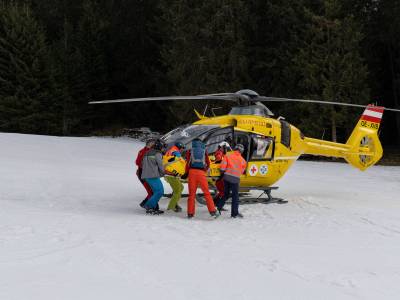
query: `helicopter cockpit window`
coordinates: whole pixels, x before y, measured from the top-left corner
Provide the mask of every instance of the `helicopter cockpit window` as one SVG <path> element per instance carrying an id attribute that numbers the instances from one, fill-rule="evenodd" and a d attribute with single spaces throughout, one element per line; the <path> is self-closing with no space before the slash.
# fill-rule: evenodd
<path id="1" fill-rule="evenodd" d="M 272 146 L 273 142 L 272 138 L 268 137 L 260 136 L 257 135 L 252 137 L 251 158 L 250 157 L 251 160 L 270 159 L 272 158 Z"/>
<path id="2" fill-rule="evenodd" d="M 185 145 L 188 150 L 191 146 L 191 141 L 196 138 L 204 139 L 209 131 L 219 127 L 218 125 L 185 125 L 175 129 L 164 135 L 161 139 L 169 146 L 179 141 Z"/>
<path id="3" fill-rule="evenodd" d="M 265 107 L 257 105 L 253 105 L 251 106 L 247 106 L 233 107 L 230 112 L 229 114 L 232 115 L 251 115 L 267 117 L 271 114 L 273 113 L 267 110 L 266 107 Z"/>
<path id="4" fill-rule="evenodd" d="M 233 131 L 231 127 L 227 127 L 227 128 L 220 129 L 213 133 L 207 138 L 206 143 L 207 152 L 210 154 L 214 153 L 218 149 L 218 145 L 222 142 L 227 142 L 231 145 L 232 144 L 233 136 Z"/>

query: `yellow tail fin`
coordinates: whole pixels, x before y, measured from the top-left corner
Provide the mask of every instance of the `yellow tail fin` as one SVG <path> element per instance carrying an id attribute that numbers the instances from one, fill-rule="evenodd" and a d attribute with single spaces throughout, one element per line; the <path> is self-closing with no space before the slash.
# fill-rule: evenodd
<path id="1" fill-rule="evenodd" d="M 365 170 L 379 161 L 383 154 L 383 150 L 378 135 L 378 131 L 384 110 L 384 107 L 380 107 L 371 105 L 368 105 L 348 140 L 346 144 L 350 147 L 348 152 L 346 154 L 345 159 L 348 163 L 361 170 Z"/>

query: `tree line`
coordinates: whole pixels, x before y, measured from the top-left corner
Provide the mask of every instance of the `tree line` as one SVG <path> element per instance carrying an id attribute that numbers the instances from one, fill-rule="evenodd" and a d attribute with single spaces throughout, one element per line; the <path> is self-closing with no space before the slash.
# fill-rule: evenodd
<path id="1" fill-rule="evenodd" d="M 85 135 L 100 132 L 106 133 L 125 127 L 145 126 L 164 132 L 178 125 L 194 121 L 193 107 L 203 110 L 207 103 L 134 103 L 110 105 L 87 105 L 88 101 L 110 99 L 168 95 L 192 95 L 206 93 L 233 92 L 247 87 L 265 95 L 367 104 L 371 103 L 400 108 L 400 74 L 400 5 L 399 1 L 363 0 L 214 0 L 133 0 L 20 0 L 8 1 L 0 0 L 0 131 L 63 135 Z M 273 110 L 310 136 L 343 141 L 347 138 L 361 113 L 359 109 L 287 103 L 269 105 Z M 400 114 L 385 113 L 382 135 L 385 144 L 400 144 Z M 222 113 L 229 109 L 225 103 L 208 103 Z"/>

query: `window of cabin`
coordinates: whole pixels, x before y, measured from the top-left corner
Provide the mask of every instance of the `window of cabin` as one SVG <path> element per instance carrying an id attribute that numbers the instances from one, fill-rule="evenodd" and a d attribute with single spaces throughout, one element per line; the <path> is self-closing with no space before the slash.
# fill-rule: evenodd
<path id="1" fill-rule="evenodd" d="M 272 159 L 273 151 L 273 140 L 271 137 L 267 137 L 258 135 L 253 135 L 252 137 L 251 154 L 250 160 Z"/>

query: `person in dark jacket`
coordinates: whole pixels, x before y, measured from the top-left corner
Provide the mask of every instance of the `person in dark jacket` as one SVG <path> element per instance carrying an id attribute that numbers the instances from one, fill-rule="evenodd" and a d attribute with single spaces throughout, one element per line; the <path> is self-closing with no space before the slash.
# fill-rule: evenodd
<path id="1" fill-rule="evenodd" d="M 145 180 L 150 186 L 153 192 L 153 194 L 144 205 L 146 209 L 146 213 L 155 214 L 161 214 L 164 212 L 156 208 L 160 199 L 164 195 L 164 190 L 163 185 L 160 178 L 164 176 L 164 169 L 162 159 L 162 153 L 163 145 L 161 141 L 157 140 L 154 145 L 153 148 L 146 153 L 143 158 L 142 165 L 142 174 L 141 178 Z"/>
<path id="2" fill-rule="evenodd" d="M 144 180 L 141 178 L 142 172 L 142 163 L 144 155 L 154 146 L 155 140 L 152 139 L 147 141 L 145 147 L 143 148 L 139 151 L 135 162 L 137 166 L 137 170 L 136 174 L 139 180 L 147 191 L 147 195 L 143 201 L 140 204 L 141 207 L 144 207 L 145 204 L 152 195 L 153 194 L 149 184 Z"/>

